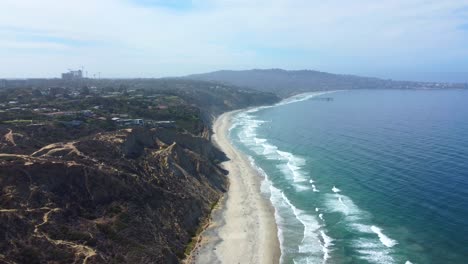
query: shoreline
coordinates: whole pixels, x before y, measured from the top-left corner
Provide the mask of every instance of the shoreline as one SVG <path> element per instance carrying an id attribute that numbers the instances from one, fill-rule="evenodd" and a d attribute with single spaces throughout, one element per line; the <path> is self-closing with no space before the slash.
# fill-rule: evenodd
<path id="1" fill-rule="evenodd" d="M 281 253 L 276 223 L 274 214 L 275 210 L 271 203 L 261 192 L 260 188 L 263 178 L 251 164 L 246 155 L 241 152 L 231 144 L 228 135 L 232 117 L 242 109 L 221 114 L 214 122 L 212 140 L 227 156 L 229 160 L 222 163 L 221 166 L 228 171 L 229 189 L 220 201 L 218 206 L 212 212 L 209 226 L 201 233 L 197 243 L 187 259 L 186 263 L 279 263 Z"/>

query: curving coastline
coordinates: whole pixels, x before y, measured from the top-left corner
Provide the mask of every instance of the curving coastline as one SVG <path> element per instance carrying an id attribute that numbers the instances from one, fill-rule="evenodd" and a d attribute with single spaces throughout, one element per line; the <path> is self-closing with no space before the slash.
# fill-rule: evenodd
<path id="1" fill-rule="evenodd" d="M 231 144 L 228 134 L 232 118 L 238 111 L 234 111 L 223 114 L 217 118 L 213 125 L 214 134 L 212 138 L 214 142 L 230 159 L 222 164 L 223 168 L 229 171 L 229 178 L 230 186 L 228 192 L 220 203 L 219 207 L 213 211 L 210 226 L 200 234 L 200 238 L 187 262 L 194 263 L 278 263 L 281 255 L 279 241 L 277 235 L 277 228 L 274 215 L 274 209 L 269 200 L 264 197 L 260 190 L 262 177 L 256 169 L 252 167 L 248 158 Z"/>

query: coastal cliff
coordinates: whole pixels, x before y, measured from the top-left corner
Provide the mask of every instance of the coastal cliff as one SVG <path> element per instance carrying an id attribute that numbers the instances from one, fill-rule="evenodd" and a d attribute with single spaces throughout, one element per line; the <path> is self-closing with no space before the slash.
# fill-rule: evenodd
<path id="1" fill-rule="evenodd" d="M 92 89 L 85 89 L 76 83 L 60 83 L 56 80 L 38 80 L 31 88 L 26 81 L 0 90 L 0 263 L 180 263 L 185 259 L 194 238 L 209 217 L 212 209 L 228 188 L 227 172 L 218 165 L 227 157 L 211 143 L 211 121 L 220 113 L 249 106 L 274 103 L 280 99 L 276 95 L 213 83 L 175 79 L 133 80 L 86 80 Z"/>
<path id="2" fill-rule="evenodd" d="M 101 133 L 83 140 L 50 144 L 28 155 L 20 154 L 0 154 L 0 173 L 1 197 L 0 230 L 2 237 L 0 261 L 26 263 L 178 263 L 184 256 L 184 250 L 204 218 L 208 216 L 212 207 L 227 188 L 226 173 L 210 160 L 225 158 L 223 154 L 211 145 L 208 140 L 184 134 L 169 133 L 163 129 L 124 129 L 115 132 Z"/>

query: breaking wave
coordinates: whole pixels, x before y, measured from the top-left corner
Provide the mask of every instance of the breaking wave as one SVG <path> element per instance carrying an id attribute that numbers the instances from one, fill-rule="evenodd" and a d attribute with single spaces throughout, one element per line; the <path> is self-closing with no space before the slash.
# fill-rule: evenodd
<path id="1" fill-rule="evenodd" d="M 340 189 L 334 185 L 330 188 L 311 178 L 310 172 L 306 170 L 307 160 L 299 155 L 284 150 L 273 144 L 264 136 L 258 136 L 258 129 L 263 126 L 268 125 L 269 121 L 259 120 L 255 117 L 255 113 L 262 109 L 279 106 L 306 100 L 326 93 L 314 93 L 294 97 L 272 106 L 258 107 L 241 112 L 234 117 L 233 127 L 239 128 L 238 133 L 233 136 L 245 147 L 263 159 L 267 160 L 269 164 L 273 165 L 287 182 L 287 186 L 276 186 L 264 170 L 256 165 L 255 158 L 249 157 L 251 163 L 264 177 L 261 188 L 262 192 L 268 196 L 275 209 L 275 218 L 278 228 L 278 234 L 281 250 L 281 262 L 308 263 L 324 263 L 333 258 L 332 253 L 334 245 L 333 240 L 328 234 L 327 225 L 325 218 L 326 214 L 333 213 L 341 214 L 347 229 L 351 232 L 358 234 L 352 241 L 353 247 L 360 258 L 372 263 L 395 263 L 393 247 L 399 243 L 385 235 L 382 228 L 372 224 L 372 218 L 370 214 L 362 210 Z M 301 194 L 308 195 L 307 192 L 316 193 L 311 199 L 318 199 L 323 203 L 319 207 L 313 207 L 306 210 L 294 202 L 294 195 Z M 292 197 L 288 186 L 292 187 L 295 192 Z M 293 241 L 288 244 L 284 241 Z M 285 259 L 286 254 L 289 258 Z"/>

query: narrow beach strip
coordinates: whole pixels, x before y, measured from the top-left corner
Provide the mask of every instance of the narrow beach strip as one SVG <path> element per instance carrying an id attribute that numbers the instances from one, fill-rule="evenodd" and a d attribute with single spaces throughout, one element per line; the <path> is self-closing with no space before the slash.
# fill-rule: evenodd
<path id="1" fill-rule="evenodd" d="M 277 233 L 277 228 L 274 216 L 274 209 L 269 200 L 263 196 L 260 190 L 262 177 L 255 168 L 254 169 L 246 156 L 234 147 L 229 139 L 229 129 L 231 125 L 232 117 L 239 111 L 224 113 L 215 120 L 213 127 L 214 134 L 212 138 L 215 143 L 227 156 L 229 160 L 222 164 L 223 168 L 229 171 L 229 189 L 224 199 L 220 203 L 219 208 L 214 210 L 210 226 L 201 234 L 201 238 L 187 262 L 194 263 L 279 263 L 281 253 Z"/>

